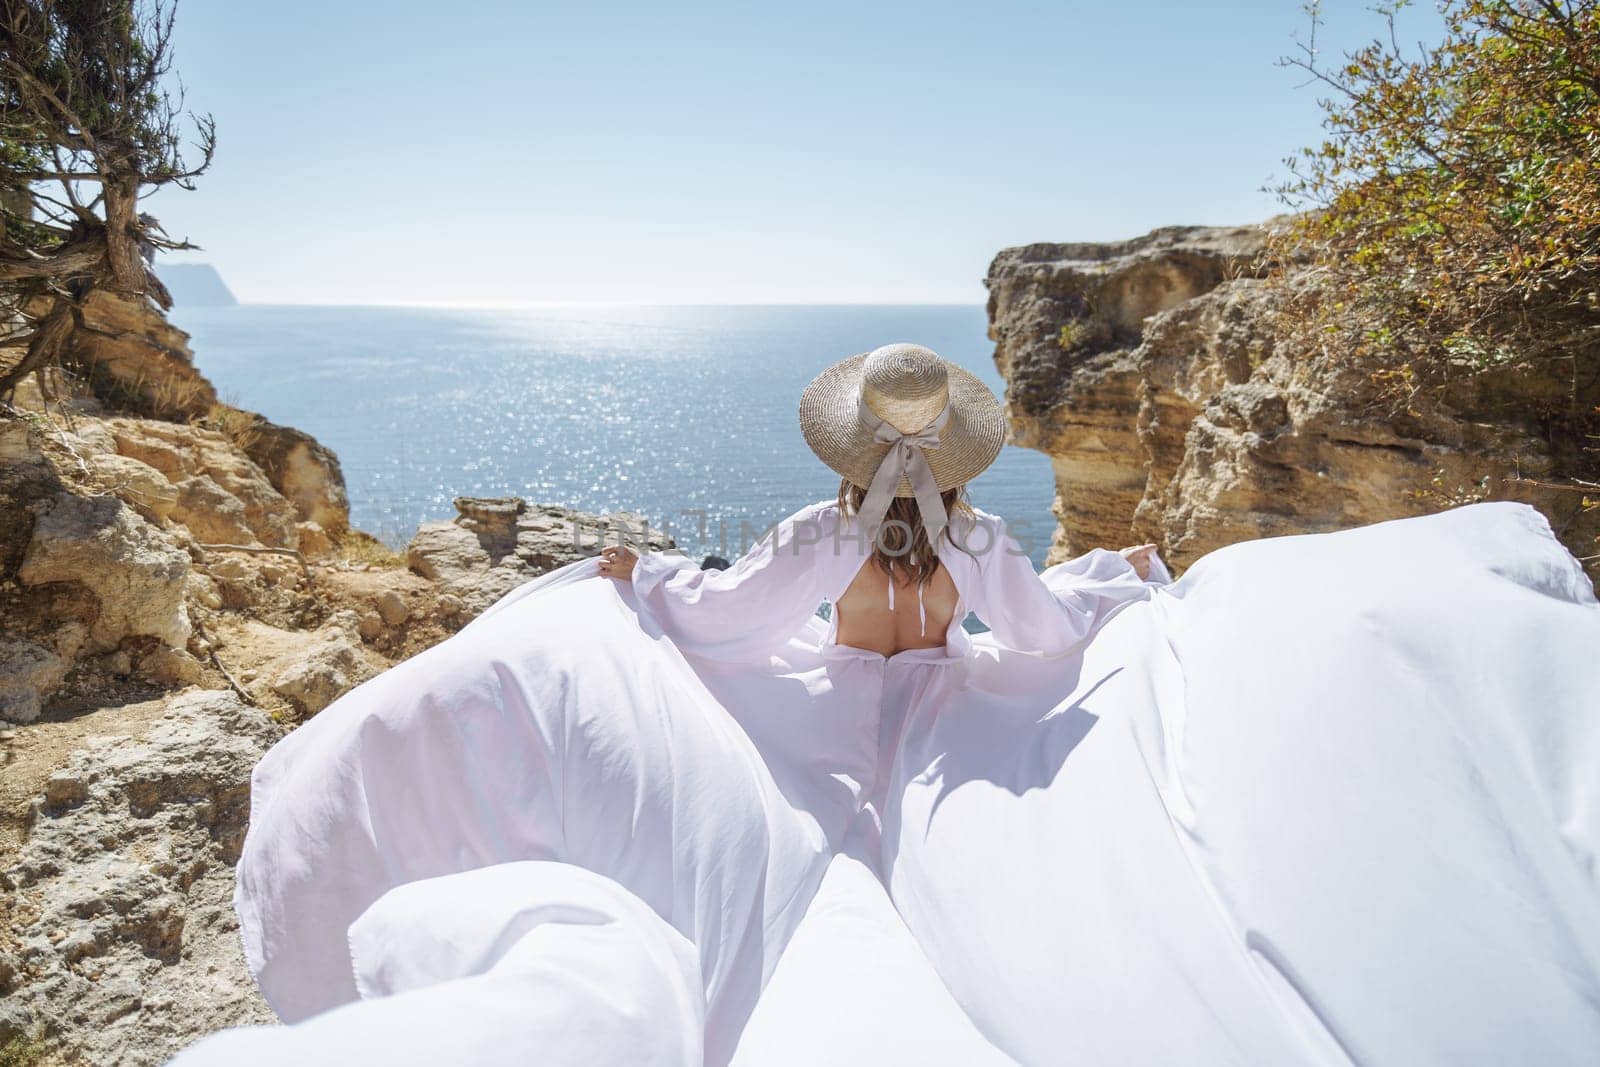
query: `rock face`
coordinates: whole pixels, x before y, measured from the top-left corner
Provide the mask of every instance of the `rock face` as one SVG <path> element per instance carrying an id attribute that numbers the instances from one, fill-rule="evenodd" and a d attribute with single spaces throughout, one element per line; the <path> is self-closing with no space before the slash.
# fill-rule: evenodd
<path id="1" fill-rule="evenodd" d="M 202 542 L 252 545 L 258 541 L 251 527 L 243 503 L 206 475 L 197 475 L 175 483 L 176 498 L 174 512 L 177 521 L 186 526 L 194 537 Z"/>
<path id="2" fill-rule="evenodd" d="M 271 483 L 295 508 L 301 520 L 315 523 L 329 534 L 340 534 L 349 526 L 349 506 L 342 470 L 336 455 L 305 432 L 275 424 L 259 416 L 254 416 L 247 430 L 241 435 L 246 453 L 266 474 Z"/>
<path id="3" fill-rule="evenodd" d="M 1479 396 L 1466 398 L 1454 416 L 1393 414 L 1366 373 L 1329 353 L 1297 351 L 1275 334 L 1273 311 L 1283 289 L 1258 277 L 1264 227 L 1162 229 L 1132 241 L 1110 244 L 1034 245 L 1000 252 L 988 271 L 989 319 L 1016 443 L 1050 454 L 1055 469 L 1058 528 L 1051 561 L 1092 548 L 1153 541 L 1180 567 L 1221 545 L 1260 536 L 1327 531 L 1430 511 L 1481 498 L 1520 499 L 1543 509 L 1579 555 L 1592 553 L 1596 517 L 1580 515 L 1577 495 L 1544 488 L 1531 481 L 1553 470 L 1551 449 L 1522 394 L 1535 395 L 1538 383 L 1482 383 Z"/>
<path id="4" fill-rule="evenodd" d="M 16 723 L 28 723 L 38 718 L 41 710 L 41 695 L 53 691 L 65 677 L 67 664 L 63 658 L 47 647 L 30 640 L 0 637 L 0 720 Z"/>
<path id="5" fill-rule="evenodd" d="M 169 323 L 157 308 L 143 298 L 130 299 L 99 289 L 92 291 L 81 309 L 87 330 L 78 332 L 73 360 L 86 369 L 98 395 L 120 406 L 132 404 L 160 417 L 193 417 L 205 414 L 218 399 L 211 384 L 194 366 L 187 334 Z"/>
<path id="6" fill-rule="evenodd" d="M 127 636 L 151 636 L 171 646 L 183 647 L 192 631 L 183 599 L 190 562 L 189 556 L 114 496 L 84 497 L 62 492 L 38 507 L 30 544 L 16 577 L 24 586 L 40 586 L 52 583 L 75 583 L 87 589 L 97 601 L 89 632 L 96 646 L 112 650 Z"/>
<path id="7" fill-rule="evenodd" d="M 44 454 L 42 436 L 29 421 L 22 419 L 0 420 L 0 581 L 12 578 L 20 565 L 30 540 L 34 521 L 34 507 L 62 493 L 64 485 L 56 470 Z"/>
<path id="8" fill-rule="evenodd" d="M 85 329 L 77 332 L 60 366 L 23 380 L 0 411 L 0 632 L 44 651 L 43 655 L 9 644 L 5 653 L 14 670 L 0 699 L 0 714 L 14 720 L 37 716 L 44 701 L 110 700 L 103 683 L 129 673 L 83 661 L 116 653 L 110 664 L 133 663 L 140 681 L 166 686 L 202 679 L 216 658 L 203 638 L 186 650 L 193 620 L 203 627 L 205 611 L 242 611 L 297 630 L 316 628 L 331 608 L 329 593 L 313 586 L 306 559 L 325 560 L 339 551 L 349 519 L 342 474 L 335 456 L 308 435 L 223 404 L 192 362 L 187 335 L 170 324 L 152 304 L 96 290 L 82 306 Z M 0 346 L 0 366 L 13 366 L 21 351 Z M 227 670 L 219 664 L 209 681 L 221 682 Z"/>
<path id="9" fill-rule="evenodd" d="M 100 486 L 137 509 L 143 514 L 159 522 L 171 516 L 179 504 L 180 492 L 160 471 L 134 458 L 113 453 L 98 452 L 90 455 L 86 461 Z"/>
<path id="10" fill-rule="evenodd" d="M 263 714 L 226 693 L 192 692 L 172 698 L 166 714 L 141 737 L 96 737 L 49 778 L 30 834 L 11 866 L 0 874 L 10 935 L 0 949 L 0 1046 L 16 1032 L 38 1027 L 77 1063 L 160 1064 L 190 1041 L 221 1026 L 270 1022 L 273 1018 L 246 972 L 231 903 L 233 871 L 248 820 L 249 772 L 282 731 Z"/>
<path id="11" fill-rule="evenodd" d="M 335 632 L 321 642 L 301 652 L 298 659 L 279 673 L 272 681 L 273 691 L 293 702 L 302 716 L 309 716 L 321 711 L 343 694 L 374 675 L 357 645 L 343 635 Z"/>
<path id="12" fill-rule="evenodd" d="M 122 417 L 108 420 L 107 426 L 119 454 L 157 470 L 169 481 L 177 495 L 172 516 L 191 529 L 199 540 L 296 548 L 298 540 L 296 525 L 302 518 L 295 506 L 274 485 L 269 475 L 230 437 L 199 426 Z"/>
<path id="13" fill-rule="evenodd" d="M 474 617 L 513 588 L 540 574 L 597 553 L 602 543 L 616 543 L 619 537 L 634 545 L 647 522 L 640 516 L 627 513 L 594 515 L 550 505 L 530 505 L 521 498 L 461 498 L 455 499 L 458 515 L 453 521 L 423 524 L 407 548 L 407 563 L 413 572 L 438 583 L 441 593 L 459 601 L 466 617 Z M 657 550 L 672 547 L 672 542 L 651 531 L 642 547 Z"/>

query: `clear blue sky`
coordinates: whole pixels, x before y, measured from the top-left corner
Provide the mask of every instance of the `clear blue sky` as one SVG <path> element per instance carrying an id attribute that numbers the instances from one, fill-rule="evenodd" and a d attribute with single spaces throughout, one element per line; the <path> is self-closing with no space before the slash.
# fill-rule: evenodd
<path id="1" fill-rule="evenodd" d="M 1306 21 L 1295 0 L 921 4 L 636 4 L 279 0 L 267 5 L 188 0 L 179 9 L 176 61 L 194 106 L 219 121 L 220 156 L 195 193 L 164 192 L 150 202 L 171 233 L 193 238 L 244 301 L 286 303 L 529 304 L 551 302 L 981 302 L 987 262 L 1000 247 L 1037 241 L 1123 238 L 1169 223 L 1248 223 L 1279 210 L 1262 187 L 1280 173 L 1285 152 L 1317 137 L 1316 92 L 1274 64 Z M 1361 0 L 1328 0 L 1331 47 L 1349 46 L 1381 29 Z M 1427 32 L 1436 22 L 1430 9 L 1408 16 L 1408 31 Z"/>

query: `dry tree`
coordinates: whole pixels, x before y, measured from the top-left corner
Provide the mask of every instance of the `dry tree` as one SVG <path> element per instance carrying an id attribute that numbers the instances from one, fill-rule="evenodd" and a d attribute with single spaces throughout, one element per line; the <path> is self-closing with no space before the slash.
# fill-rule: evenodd
<path id="1" fill-rule="evenodd" d="M 0 346 L 23 351 L 21 359 L 0 375 L 0 398 L 5 398 L 26 375 L 55 364 L 72 349 L 75 335 L 86 329 L 81 307 L 91 292 L 100 289 L 170 307 L 172 300 L 150 266 L 157 251 L 195 247 L 167 236 L 156 219 L 140 211 L 140 200 L 165 185 L 187 188 L 210 166 L 216 145 L 214 120 L 185 111 L 182 87 L 169 88 L 174 4 L 153 0 L 0 0 L 0 295 Z"/>

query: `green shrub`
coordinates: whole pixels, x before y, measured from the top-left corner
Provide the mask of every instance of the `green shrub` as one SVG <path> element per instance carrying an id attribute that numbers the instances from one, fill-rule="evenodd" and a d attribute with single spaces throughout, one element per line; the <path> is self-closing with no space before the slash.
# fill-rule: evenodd
<path id="1" fill-rule="evenodd" d="M 1391 32 L 1327 68 L 1314 52 L 1319 13 L 1311 7 L 1313 33 L 1303 56 L 1284 61 L 1311 73 L 1328 95 L 1323 100 L 1325 139 L 1288 159 L 1292 178 L 1277 190 L 1301 214 L 1282 240 L 1314 258 L 1322 277 L 1296 312 L 1330 327 L 1357 352 L 1398 355 L 1425 383 L 1555 359 L 1593 361 L 1600 321 L 1600 0 L 1448 0 L 1443 4 L 1444 38 L 1436 47 L 1401 48 L 1393 28 L 1397 6 L 1382 10 Z"/>

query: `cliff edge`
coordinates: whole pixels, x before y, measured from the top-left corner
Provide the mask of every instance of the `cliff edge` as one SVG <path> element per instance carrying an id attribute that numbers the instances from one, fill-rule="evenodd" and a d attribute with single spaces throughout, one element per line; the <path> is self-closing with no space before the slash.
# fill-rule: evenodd
<path id="1" fill-rule="evenodd" d="M 1538 415 L 1539 405 L 1568 384 L 1522 376 L 1479 379 L 1444 411 L 1420 412 L 1397 405 L 1370 371 L 1333 351 L 1310 351 L 1281 337 L 1274 314 L 1294 276 L 1269 279 L 1263 257 L 1267 227 L 1169 227 L 1121 243 L 1033 244 L 999 252 L 987 273 L 989 327 L 1016 443 L 1045 452 L 1054 464 L 1058 525 L 1050 561 L 1098 546 L 1153 541 L 1181 568 L 1214 548 L 1255 537 L 1331 531 L 1487 499 L 1518 499 L 1540 508 L 1575 556 L 1593 555 L 1600 519 L 1576 494 L 1549 484 L 1571 443 L 1552 439 Z"/>

